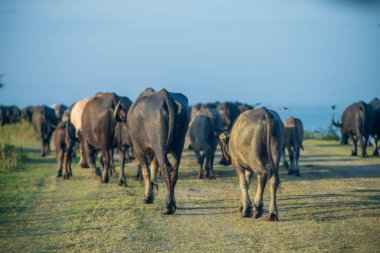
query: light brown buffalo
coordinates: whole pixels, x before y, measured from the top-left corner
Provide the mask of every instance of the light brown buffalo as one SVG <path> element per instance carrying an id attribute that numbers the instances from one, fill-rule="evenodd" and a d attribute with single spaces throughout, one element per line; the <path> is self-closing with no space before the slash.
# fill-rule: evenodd
<path id="1" fill-rule="evenodd" d="M 72 108 L 70 114 L 70 120 L 71 122 L 74 126 L 76 130 L 76 135 L 80 142 L 80 158 L 79 163 L 82 168 L 88 167 L 88 165 L 85 158 L 83 148 L 83 143 L 81 135 L 82 123 L 82 114 L 84 109 L 87 104 L 91 99 L 89 98 L 84 98 L 84 99 L 77 101 L 73 107 Z"/>
<path id="2" fill-rule="evenodd" d="M 278 221 L 278 213 L 276 201 L 276 193 L 280 183 L 278 172 L 278 166 L 281 158 L 284 126 L 278 114 L 264 107 L 258 109 L 246 111 L 239 116 L 234 123 L 230 132 L 223 132 L 219 137 L 223 155 L 223 165 L 232 164 L 236 170 L 239 180 L 240 186 L 242 193 L 242 205 L 240 208 L 242 217 L 252 217 L 252 204 L 248 192 L 252 175 L 255 173 L 258 179 L 258 187 L 254 203 L 255 218 L 261 217 L 263 213 L 263 195 L 268 176 L 270 177 L 271 203 L 270 201 L 268 221 Z"/>

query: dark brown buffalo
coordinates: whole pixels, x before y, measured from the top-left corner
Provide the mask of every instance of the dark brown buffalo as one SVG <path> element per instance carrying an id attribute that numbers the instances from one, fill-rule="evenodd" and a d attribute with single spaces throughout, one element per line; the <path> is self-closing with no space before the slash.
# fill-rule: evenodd
<path id="1" fill-rule="evenodd" d="M 23 118 L 28 121 L 31 122 L 32 122 L 32 118 L 33 114 L 34 106 L 28 106 L 23 108 L 22 107 L 21 114 L 22 118 Z"/>
<path id="2" fill-rule="evenodd" d="M 349 137 L 352 141 L 352 151 L 351 155 L 356 157 L 357 153 L 357 141 L 359 140 L 361 147 L 361 157 L 367 157 L 366 149 L 370 132 L 372 112 L 372 107 L 368 104 L 362 101 L 352 104 L 346 108 L 342 116 L 342 123 L 335 122 L 333 117 L 332 122 L 334 126 L 340 128 L 342 137 L 341 144 L 348 144 Z"/>
<path id="3" fill-rule="evenodd" d="M 303 124 L 301 120 L 297 118 L 291 116 L 285 120 L 284 124 L 285 128 L 284 135 L 284 145 L 283 156 L 284 166 L 288 168 L 288 174 L 291 175 L 300 176 L 299 167 L 299 161 L 300 149 L 304 147 L 302 146 L 304 132 L 303 128 Z M 286 158 L 286 154 L 285 149 L 287 150 L 289 156 L 290 164 L 290 168 Z"/>
<path id="4" fill-rule="evenodd" d="M 53 140 L 55 145 L 57 156 L 57 161 L 58 165 L 57 170 L 57 177 L 62 177 L 62 169 L 63 171 L 63 178 L 68 179 L 73 176 L 72 172 L 71 163 L 73 155 L 75 144 L 78 140 L 76 137 L 76 133 L 75 128 L 69 120 L 65 122 L 60 122 L 54 132 L 53 136 Z M 63 168 L 63 161 L 64 163 L 64 171 Z"/>
<path id="5" fill-rule="evenodd" d="M 153 186 L 157 185 L 156 177 L 158 166 L 160 167 L 164 181 L 166 185 L 166 206 L 163 214 L 173 214 L 176 210 L 176 204 L 174 191 L 178 176 L 178 169 L 182 155 L 183 147 L 188 126 L 189 115 L 189 111 L 187 98 L 183 95 L 178 93 L 170 93 L 164 89 L 158 92 L 148 88 L 140 94 L 129 110 L 127 123 L 135 157 L 141 166 L 145 185 L 145 203 L 153 203 L 154 199 L 153 190 Z M 173 158 L 173 163 L 169 163 L 168 154 L 171 154 Z M 148 161 L 152 161 L 153 168 L 149 169 Z"/>
<path id="6" fill-rule="evenodd" d="M 109 183 L 110 165 L 112 156 L 111 152 L 114 148 L 115 127 L 118 121 L 126 125 L 127 115 L 127 110 L 123 108 L 122 103 L 119 103 L 120 100 L 115 93 L 105 93 L 100 96 L 96 96 L 89 101 L 84 108 L 81 121 L 81 133 L 84 149 L 88 164 L 94 173 L 98 175 L 100 174 L 96 168 L 95 162 L 96 154 L 100 151 L 103 157 L 102 167 L 102 171 L 100 179 L 102 183 Z"/>
<path id="7" fill-rule="evenodd" d="M 268 176 L 270 177 L 270 185 L 271 199 L 268 219 L 271 221 L 278 221 L 278 213 L 276 199 L 276 193 L 280 184 L 280 180 L 278 174 L 278 168 L 281 156 L 283 141 L 284 126 L 278 114 L 264 107 L 246 111 L 240 115 L 233 125 L 230 132 L 224 132 L 219 136 L 225 165 L 232 164 L 236 170 L 239 180 L 240 186 L 242 193 L 242 205 L 240 208 L 242 217 L 252 217 L 252 206 L 248 191 L 253 173 L 255 173 L 258 179 L 258 187 L 254 203 L 255 218 L 261 217 L 263 213 L 263 195 Z"/>
<path id="8" fill-rule="evenodd" d="M 374 148 L 373 156 L 377 156 L 379 155 L 378 148 L 379 150 L 380 130 L 380 100 L 377 98 L 373 98 L 375 99 L 371 100 L 370 104 L 372 107 L 372 113 L 373 111 L 372 118 L 372 123 L 370 131 L 370 135 L 371 135 Z"/>
<path id="9" fill-rule="evenodd" d="M 17 106 L 13 105 L 11 106 L 0 106 L 0 126 L 5 126 L 3 125 L 17 123 L 20 121 L 21 117 L 21 112 L 19 108 Z"/>
<path id="10" fill-rule="evenodd" d="M 58 124 L 58 119 L 57 119 L 53 109 L 44 105 L 39 106 L 34 106 L 32 109 L 32 124 L 41 142 L 42 150 L 41 154 L 43 157 L 50 154 L 50 143 L 51 137 L 54 131 Z"/>
<path id="11" fill-rule="evenodd" d="M 221 115 L 223 122 L 223 128 L 227 129 L 231 129 L 232 126 L 234 122 L 239 115 L 240 114 L 240 110 L 238 106 L 234 103 L 230 102 L 226 102 L 218 104 L 217 109 Z"/>
<path id="12" fill-rule="evenodd" d="M 191 147 L 195 154 L 197 159 L 198 165 L 198 179 L 202 179 L 205 171 L 205 177 L 211 179 L 215 179 L 215 173 L 214 175 L 213 165 L 215 154 L 216 149 L 218 144 L 218 140 L 217 136 L 220 132 L 222 128 L 222 119 L 219 112 L 215 109 L 204 108 L 200 109 L 192 120 L 189 127 L 189 135 L 191 143 Z"/>

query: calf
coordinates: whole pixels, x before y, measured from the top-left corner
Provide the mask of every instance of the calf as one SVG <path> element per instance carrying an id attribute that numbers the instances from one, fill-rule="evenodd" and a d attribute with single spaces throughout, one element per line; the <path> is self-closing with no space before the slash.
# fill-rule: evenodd
<path id="1" fill-rule="evenodd" d="M 222 119 L 220 113 L 214 109 L 204 108 L 199 110 L 190 124 L 189 131 L 189 135 L 191 143 L 191 148 L 195 153 L 199 167 L 198 168 L 198 179 L 203 178 L 203 171 L 206 170 L 206 177 L 210 179 L 215 179 L 215 176 L 213 168 L 213 164 L 216 150 L 218 142 L 217 135 L 221 131 L 222 127 Z"/>
<path id="2" fill-rule="evenodd" d="M 57 156 L 58 167 L 57 168 L 57 177 L 62 177 L 63 161 L 64 159 L 65 167 L 64 165 L 63 178 L 68 179 L 73 176 L 72 172 L 71 163 L 75 144 L 78 140 L 75 135 L 75 128 L 73 124 L 69 121 L 59 123 L 53 135 L 53 138 L 56 150 Z"/>
<path id="3" fill-rule="evenodd" d="M 242 217 L 252 217 L 252 206 L 248 191 L 253 173 L 255 173 L 258 179 L 258 187 L 254 203 L 255 218 L 261 217 L 263 213 L 263 195 L 268 176 L 270 177 L 271 203 L 270 201 L 268 221 L 278 221 L 278 213 L 276 199 L 276 193 L 280 183 L 278 172 L 278 166 L 280 161 L 282 149 L 284 126 L 278 114 L 264 107 L 257 109 L 246 111 L 239 116 L 233 125 L 230 132 L 224 132 L 220 134 L 219 138 L 222 149 L 223 159 L 222 161 L 224 165 L 232 164 L 236 170 L 239 180 L 240 186 L 242 193 L 242 204 L 240 208 Z"/>
<path id="4" fill-rule="evenodd" d="M 300 149 L 303 148 L 302 141 L 303 143 L 303 136 L 304 132 L 303 128 L 303 124 L 301 120 L 293 117 L 288 117 L 284 123 L 285 127 L 284 136 L 284 145 L 283 156 L 284 166 L 288 168 L 288 174 L 291 175 L 300 176 L 299 167 L 299 161 Z M 285 148 L 288 152 L 290 163 L 290 168 L 286 159 Z"/>

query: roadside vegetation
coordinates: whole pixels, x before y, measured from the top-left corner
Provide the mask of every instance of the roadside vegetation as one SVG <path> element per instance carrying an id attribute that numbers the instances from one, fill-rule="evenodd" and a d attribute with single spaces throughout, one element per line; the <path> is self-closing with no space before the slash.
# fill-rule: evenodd
<path id="1" fill-rule="evenodd" d="M 313 131 L 305 131 L 304 134 L 304 139 L 307 140 L 315 139 L 316 140 L 339 140 L 340 137 L 339 136 L 337 132 L 336 128 L 334 128 L 332 124 L 330 126 Z"/>

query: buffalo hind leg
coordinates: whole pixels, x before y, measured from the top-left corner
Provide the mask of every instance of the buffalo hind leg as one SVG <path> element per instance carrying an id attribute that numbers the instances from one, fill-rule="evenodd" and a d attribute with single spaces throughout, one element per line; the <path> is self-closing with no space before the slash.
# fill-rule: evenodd
<path id="1" fill-rule="evenodd" d="M 96 153 L 95 149 L 91 147 L 89 143 L 85 142 L 83 146 L 84 150 L 84 153 L 89 166 L 91 169 L 94 175 L 99 176 L 101 176 L 100 170 L 96 167 L 95 159 L 96 157 Z"/>
<path id="2" fill-rule="evenodd" d="M 242 204 L 241 217 L 244 218 L 248 218 L 252 217 L 253 213 L 252 212 L 252 206 L 248 191 L 249 187 L 249 182 L 247 182 L 245 173 L 245 169 L 239 165 L 234 166 L 236 169 L 237 174 L 239 179 L 239 183 L 242 194 Z"/>
<path id="3" fill-rule="evenodd" d="M 103 150 L 103 163 L 102 170 L 101 183 L 108 183 L 109 181 L 110 162 L 111 157 L 110 157 L 111 155 L 109 150 Z"/>
<path id="4" fill-rule="evenodd" d="M 63 154 L 63 150 L 61 149 L 59 150 L 57 150 L 57 161 L 58 165 L 57 170 L 57 177 L 62 177 L 62 167 L 63 167 L 62 165 L 64 156 Z"/>
<path id="5" fill-rule="evenodd" d="M 378 148 L 379 142 L 379 136 L 377 135 L 375 136 L 373 136 L 373 148 L 374 146 L 373 156 L 379 156 L 379 151 L 378 153 L 379 146 Z"/>
<path id="6" fill-rule="evenodd" d="M 121 186 L 127 186 L 126 178 L 125 173 L 126 154 L 126 149 L 124 148 L 122 148 L 120 154 L 121 161 L 120 164 L 120 172 L 118 185 Z"/>
<path id="7" fill-rule="evenodd" d="M 216 177 L 214 171 L 213 165 L 214 161 L 215 154 L 215 150 L 213 151 L 211 151 L 209 162 L 210 170 L 212 174 L 212 178 L 209 179 L 214 179 L 215 181 Z"/>
<path id="8" fill-rule="evenodd" d="M 294 158 L 295 160 L 294 153 L 294 148 L 292 146 L 288 146 L 287 148 L 289 156 L 290 164 L 288 172 L 288 175 L 293 175 L 294 173 Z"/>
<path id="9" fill-rule="evenodd" d="M 257 177 L 258 181 L 258 185 L 256 194 L 254 202 L 254 207 L 255 219 L 259 218 L 263 215 L 264 209 L 263 198 L 264 190 L 266 185 L 267 179 L 267 171 L 265 170 L 261 172 L 263 173 L 258 174 Z"/>
<path id="10" fill-rule="evenodd" d="M 197 177 L 198 179 L 202 179 L 203 177 L 203 168 L 204 156 L 201 155 L 199 150 L 194 150 L 198 164 L 198 173 Z"/>
<path id="11" fill-rule="evenodd" d="M 150 167 L 151 169 L 151 182 L 154 195 L 157 196 L 158 192 L 158 184 L 157 180 L 158 166 L 159 168 L 157 161 L 155 157 L 152 162 Z"/>
<path id="12" fill-rule="evenodd" d="M 352 151 L 351 156 L 357 156 L 357 137 L 354 135 L 351 136 L 352 142 Z"/>
<path id="13" fill-rule="evenodd" d="M 145 204 L 149 204 L 153 203 L 154 199 L 154 197 L 152 189 L 152 185 L 150 179 L 150 173 L 147 160 L 144 154 L 140 151 L 136 151 L 135 156 L 141 168 L 142 175 L 144 180 L 145 189 L 144 196 L 144 202 Z"/>
<path id="14" fill-rule="evenodd" d="M 299 165 L 299 160 L 300 150 L 300 146 L 297 146 L 295 149 L 295 168 L 294 175 L 299 177 L 300 176 Z"/>
<path id="15" fill-rule="evenodd" d="M 368 135 L 365 139 L 365 137 L 361 135 L 359 136 L 358 137 L 360 143 L 361 149 L 361 157 L 368 157 L 366 151 L 366 149 L 368 141 Z"/>
<path id="16" fill-rule="evenodd" d="M 276 198 L 277 189 L 278 189 L 280 182 L 277 171 L 274 167 L 273 172 L 272 174 L 271 172 L 270 184 L 271 200 L 269 208 L 269 212 L 268 219 L 270 221 L 278 221 L 278 212 Z"/>

